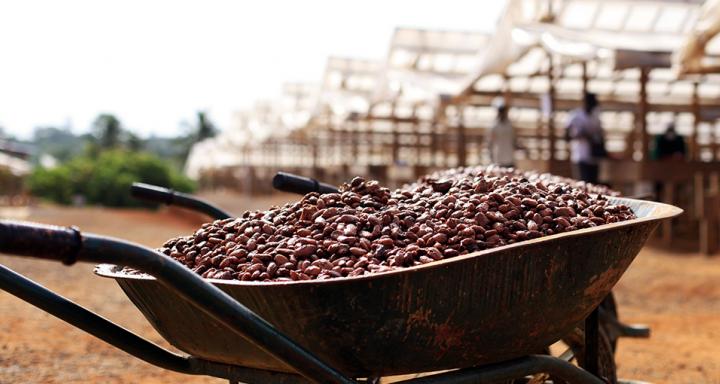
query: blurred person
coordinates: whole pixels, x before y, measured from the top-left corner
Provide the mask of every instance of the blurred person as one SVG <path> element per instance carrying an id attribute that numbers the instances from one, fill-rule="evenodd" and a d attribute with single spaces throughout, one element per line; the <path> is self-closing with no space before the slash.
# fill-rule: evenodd
<path id="1" fill-rule="evenodd" d="M 666 131 L 661 135 L 656 135 L 654 142 L 654 149 L 653 158 L 656 160 L 666 160 L 670 159 L 683 160 L 686 155 L 686 144 L 684 138 L 677 134 L 674 121 L 667 124 Z"/>
<path id="2" fill-rule="evenodd" d="M 664 133 L 660 135 L 656 135 L 654 139 L 654 146 L 652 156 L 653 160 L 668 161 L 681 161 L 685 159 L 687 150 L 685 139 L 681 136 L 677 134 L 674 122 L 669 122 Z M 664 201 L 670 203 L 674 203 L 665 196 L 665 187 L 663 181 L 656 181 L 654 186 L 655 198 L 659 201 Z"/>
<path id="3" fill-rule="evenodd" d="M 514 154 L 516 147 L 516 140 L 514 130 L 508 116 L 508 107 L 503 100 L 496 100 L 495 104 L 497 111 L 497 116 L 494 124 L 488 132 L 487 139 L 492 163 L 505 167 L 515 167 Z"/>
<path id="4" fill-rule="evenodd" d="M 598 183 L 599 163 L 600 159 L 607 157 L 604 135 L 600 119 L 598 115 L 599 103 L 595 94 L 591 93 L 585 93 L 583 100 L 583 106 L 571 112 L 569 118 L 566 128 L 567 137 L 570 141 L 570 156 L 573 167 L 573 177 L 576 179 L 596 184 Z"/>

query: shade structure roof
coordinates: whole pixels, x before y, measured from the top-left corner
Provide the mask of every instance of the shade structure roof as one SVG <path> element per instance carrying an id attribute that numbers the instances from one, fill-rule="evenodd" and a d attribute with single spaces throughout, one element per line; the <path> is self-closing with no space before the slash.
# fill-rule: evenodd
<path id="1" fill-rule="evenodd" d="M 317 105 L 314 111 L 316 115 L 338 118 L 343 120 L 352 114 L 366 114 L 370 104 L 371 96 L 378 86 L 383 65 L 380 61 L 367 59 L 343 57 L 330 57 L 327 61 L 322 81 Z"/>
<path id="2" fill-rule="evenodd" d="M 568 60 L 606 59 L 614 70 L 644 66 L 655 67 L 670 67 L 672 53 L 679 49 L 698 18 L 700 11 L 700 1 L 618 0 L 568 0 L 551 2 L 540 0 L 510 0 L 496 31 L 493 43 L 484 53 L 483 61 L 476 77 L 491 74 L 528 75 L 542 70 L 543 58 L 549 53 L 558 55 Z M 542 49 L 542 53 L 533 52 Z"/>
<path id="3" fill-rule="evenodd" d="M 238 118 L 244 130 L 257 140 L 268 136 L 257 132 L 272 132 L 278 136 L 311 133 L 314 128 L 338 127 L 357 116 L 366 116 L 378 120 L 370 129 L 387 129 L 386 117 L 392 117 L 394 122 L 415 123 L 434 118 L 435 106 L 439 100 L 471 105 L 469 128 L 486 126 L 496 117 L 490 101 L 501 93 L 512 98 L 511 118 L 517 125 L 536 135 L 546 114 L 546 95 L 553 89 L 555 118 L 562 121 L 565 112 L 578 106 L 582 91 L 586 89 L 598 94 L 603 106 L 602 120 L 605 126 L 624 137 L 639 125 L 637 116 L 645 115 L 649 133 L 657 133 L 673 120 L 682 134 L 701 131 L 700 141 L 720 137 L 715 123 L 720 116 L 720 76 L 696 69 L 720 67 L 720 0 L 578 0 L 509 0 L 493 32 L 438 30 L 400 27 L 395 29 L 384 61 L 333 56 L 328 59 L 322 80 L 313 97 L 297 96 L 291 107 L 277 101 L 260 103 L 252 110 Z M 639 108 L 641 93 L 646 95 L 646 111 Z M 313 92 L 297 91 L 305 96 Z M 230 143 L 234 139 L 218 137 Z"/>
<path id="4" fill-rule="evenodd" d="M 286 136 L 306 126 L 310 120 L 318 101 L 319 91 L 319 85 L 311 83 L 284 83 L 281 94 L 275 99 L 257 101 L 252 108 L 235 112 L 232 125 L 215 137 L 207 139 L 194 145 L 189 153 L 185 169 L 185 173 L 194 178 L 199 177 L 203 170 L 235 166 L 244 163 L 243 154 L 241 148 L 259 143 L 270 138 Z"/>
<path id="5" fill-rule="evenodd" d="M 466 77 L 477 70 L 480 53 L 489 40 L 490 34 L 486 32 L 473 31 L 439 30 L 412 28 L 397 28 L 392 37 L 383 72 L 381 85 L 374 96 L 376 100 L 400 100 L 408 102 L 420 102 L 435 101 L 440 94 L 455 94 L 461 91 Z"/>
<path id="6" fill-rule="evenodd" d="M 716 73 L 720 72 L 720 38 L 718 35 L 720 32 L 720 0 L 707 0 L 700 9 L 697 17 L 692 28 L 687 34 L 680 48 L 675 55 L 674 60 L 680 74 Z"/>
<path id="7" fill-rule="evenodd" d="M 582 82 L 587 79 L 589 89 L 605 99 L 619 101 L 610 105 L 612 109 L 628 110 L 629 106 L 622 103 L 636 101 L 639 90 L 640 68 L 652 68 L 647 90 L 651 103 L 664 105 L 663 109 L 672 110 L 674 103 L 680 109 L 689 109 L 689 98 L 693 95 L 695 83 L 698 83 L 698 97 L 709 100 L 720 96 L 720 78 L 714 76 L 680 79 L 671 59 L 695 24 L 702 5 L 696 1 L 673 1 L 575 0 L 555 1 L 511 0 L 498 26 L 496 33 L 484 54 L 480 68 L 466 88 L 465 93 L 496 93 L 503 90 L 520 94 L 545 94 L 549 86 L 547 76 L 552 56 L 556 80 L 556 90 L 561 100 L 564 95 L 576 99 L 582 90 Z M 714 119 L 715 115 L 709 114 L 706 119 Z"/>

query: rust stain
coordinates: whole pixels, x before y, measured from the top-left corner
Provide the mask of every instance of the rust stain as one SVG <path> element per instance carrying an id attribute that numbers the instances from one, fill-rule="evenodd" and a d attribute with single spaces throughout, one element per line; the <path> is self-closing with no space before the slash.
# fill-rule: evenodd
<path id="1" fill-rule="evenodd" d="M 607 286 L 611 285 L 618 277 L 623 272 L 623 268 L 610 268 L 605 271 L 597 275 L 595 275 L 591 278 L 587 287 L 584 291 L 584 296 L 589 297 L 597 297 L 606 293 L 607 293 Z"/>
<path id="2" fill-rule="evenodd" d="M 448 319 L 443 324 L 436 324 L 431 321 L 432 310 L 428 308 L 424 309 L 421 308 L 409 315 L 404 338 L 406 341 L 411 331 L 415 331 L 419 329 L 423 331 L 430 330 L 432 337 L 431 343 L 436 351 L 436 359 L 440 360 L 446 354 L 455 348 L 462 348 L 465 337 L 465 331 L 456 327 L 450 325 L 453 315 L 448 316 Z"/>
<path id="3" fill-rule="evenodd" d="M 438 359 L 442 358 L 447 352 L 454 348 L 458 348 L 462 347 L 465 333 L 463 330 L 452 327 L 446 324 L 441 324 L 434 327 L 434 343 L 438 350 Z"/>
<path id="4" fill-rule="evenodd" d="M 431 309 L 423 309 L 421 308 L 416 311 L 410 314 L 408 318 L 407 325 L 405 329 L 405 334 L 402 340 L 406 341 L 412 331 L 418 328 L 426 328 L 430 326 L 430 317 L 432 313 Z"/>
<path id="5" fill-rule="evenodd" d="M 409 315 L 408 321 L 408 325 L 412 327 L 413 326 L 421 325 L 429 323 L 429 318 L 432 312 L 429 308 L 427 309 L 422 309 L 422 308 Z"/>

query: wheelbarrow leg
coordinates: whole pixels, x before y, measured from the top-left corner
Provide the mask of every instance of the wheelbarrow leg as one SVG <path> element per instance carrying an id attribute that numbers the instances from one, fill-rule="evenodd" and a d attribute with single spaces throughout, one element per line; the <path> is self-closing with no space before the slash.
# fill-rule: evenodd
<path id="1" fill-rule="evenodd" d="M 599 366 L 598 362 L 599 354 L 599 308 L 595 308 L 585 320 L 585 343 L 584 366 L 585 370 L 594 375 L 599 377 Z"/>
<path id="2" fill-rule="evenodd" d="M 402 381 L 397 384 L 461 384 L 498 383 L 508 381 L 539 373 L 548 373 L 567 382 L 575 384 L 604 384 L 603 380 L 578 367 L 558 358 L 544 355 L 531 355 L 511 360 L 478 367 L 458 370 Z"/>

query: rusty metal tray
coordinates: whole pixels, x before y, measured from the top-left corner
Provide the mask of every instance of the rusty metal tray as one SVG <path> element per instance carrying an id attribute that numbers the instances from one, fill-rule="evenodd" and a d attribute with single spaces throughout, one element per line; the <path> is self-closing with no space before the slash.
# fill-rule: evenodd
<path id="1" fill-rule="evenodd" d="M 612 197 L 611 202 L 629 205 L 639 218 L 633 220 L 549 236 L 397 271 L 359 277 L 317 281 L 277 282 L 271 283 L 209 280 L 214 284 L 321 359 L 349 376 L 380 376 L 475 366 L 539 352 L 572 330 L 599 304 L 621 277 L 660 221 L 679 215 L 683 210 L 666 204 Z M 115 279 L 156 330 L 175 347 L 194 356 L 213 361 L 262 369 L 291 372 L 290 368 L 230 331 L 150 276 L 124 274 L 119 267 L 103 264 L 95 268 L 98 275 Z"/>

